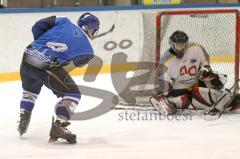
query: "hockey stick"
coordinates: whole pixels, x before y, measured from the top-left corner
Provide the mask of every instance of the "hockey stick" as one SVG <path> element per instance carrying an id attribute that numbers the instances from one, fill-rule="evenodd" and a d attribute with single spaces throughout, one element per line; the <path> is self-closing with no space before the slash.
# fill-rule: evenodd
<path id="1" fill-rule="evenodd" d="M 113 24 L 111 28 L 107 31 L 97 35 L 92 38 L 93 39 L 94 39 L 107 35 L 109 33 L 113 32 L 114 28 L 115 28 L 115 24 Z"/>
<path id="2" fill-rule="evenodd" d="M 100 37 L 104 36 L 114 31 L 117 18 L 117 10 L 115 14 L 115 19 L 112 26 L 111 26 L 109 30 L 108 28 L 108 30 L 97 35 L 92 38 L 93 40 Z"/>
<path id="3" fill-rule="evenodd" d="M 223 108 L 219 113 L 219 114 L 214 117 L 216 118 L 210 117 L 212 118 L 205 118 L 204 116 L 204 120 L 211 121 L 219 119 L 220 117 L 223 113 L 229 106 L 235 98 L 238 93 L 237 92 L 236 90 L 237 90 L 239 89 L 238 86 L 238 85 L 240 81 L 240 79 L 238 79 L 230 89 L 227 90 L 230 92 L 234 89 L 235 89 L 234 91 L 236 91 L 236 92 L 234 92 L 232 98 L 227 102 Z M 220 103 L 226 96 L 227 94 L 228 96 L 228 92 L 224 94 L 223 95 L 214 105 L 214 107 Z"/>

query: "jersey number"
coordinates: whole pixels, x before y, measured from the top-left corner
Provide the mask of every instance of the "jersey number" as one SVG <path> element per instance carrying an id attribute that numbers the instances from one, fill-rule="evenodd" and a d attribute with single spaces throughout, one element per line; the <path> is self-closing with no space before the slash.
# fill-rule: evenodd
<path id="1" fill-rule="evenodd" d="M 56 52 L 64 52 L 68 50 L 68 46 L 64 43 L 51 42 L 47 42 L 47 46 L 52 50 Z"/>
<path id="2" fill-rule="evenodd" d="M 196 75 L 197 69 L 196 70 L 196 65 L 194 65 L 189 68 L 185 67 L 187 66 L 185 64 L 182 68 L 181 66 L 180 72 L 180 76 L 183 76 L 187 74 L 191 76 L 192 76 Z"/>

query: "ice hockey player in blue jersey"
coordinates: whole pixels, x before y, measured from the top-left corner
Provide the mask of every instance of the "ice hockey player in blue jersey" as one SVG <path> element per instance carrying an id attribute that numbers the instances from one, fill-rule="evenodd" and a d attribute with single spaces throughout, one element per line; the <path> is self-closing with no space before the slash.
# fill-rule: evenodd
<path id="1" fill-rule="evenodd" d="M 56 141 L 58 138 L 65 139 L 67 143 L 76 143 L 76 135 L 70 132 L 66 127 L 70 124 L 68 120 L 69 120 L 80 100 L 81 94 L 77 86 L 66 70 L 62 67 L 72 64 L 76 67 L 80 67 L 88 63 L 94 57 L 94 52 L 90 42 L 97 34 L 100 23 L 98 18 L 94 15 L 90 13 L 85 13 L 79 17 L 77 25 L 73 24 L 67 17 L 60 17 L 52 16 L 38 21 L 33 25 L 32 30 L 34 41 L 25 49 L 20 70 L 20 72 L 23 90 L 23 95 L 20 104 L 20 120 L 18 128 L 20 135 L 26 133 L 29 125 L 32 112 L 36 100 L 41 90 L 41 87 L 44 85 L 53 91 L 54 94 L 61 99 L 55 104 L 55 112 L 57 117 L 55 121 L 53 120 L 52 126 L 50 132 L 50 141 Z"/>

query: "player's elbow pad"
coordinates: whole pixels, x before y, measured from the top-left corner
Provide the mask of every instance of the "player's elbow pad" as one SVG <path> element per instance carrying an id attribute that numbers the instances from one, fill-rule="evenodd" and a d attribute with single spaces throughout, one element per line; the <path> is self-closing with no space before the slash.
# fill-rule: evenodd
<path id="1" fill-rule="evenodd" d="M 39 39 L 37 38 L 41 36 L 41 35 L 37 30 L 36 26 L 34 25 L 32 28 L 32 32 L 34 40 Z"/>
<path id="2" fill-rule="evenodd" d="M 32 31 L 34 39 L 35 40 L 37 39 L 48 30 L 52 28 L 55 24 L 56 16 L 50 16 L 52 17 L 48 17 L 40 20 L 35 23 L 32 28 Z"/>

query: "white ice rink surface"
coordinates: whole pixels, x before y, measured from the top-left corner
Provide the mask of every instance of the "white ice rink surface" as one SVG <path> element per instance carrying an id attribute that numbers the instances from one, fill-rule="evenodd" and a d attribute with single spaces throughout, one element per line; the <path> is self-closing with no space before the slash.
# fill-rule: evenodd
<path id="1" fill-rule="evenodd" d="M 240 114 L 230 115 L 223 115 L 218 121 L 204 121 L 201 116 L 193 116 L 192 120 L 180 121 L 175 120 L 171 121 L 152 120 L 146 121 L 142 120 L 134 121 L 126 120 L 120 121 L 119 113 L 126 113 L 122 110 L 115 110 L 96 118 L 83 121 L 73 121 L 69 128 L 72 131 L 77 134 L 77 139 L 78 143 L 75 145 L 54 145 L 48 144 L 50 126 L 55 103 L 59 100 L 47 89 L 43 88 L 35 107 L 30 125 L 27 133 L 20 137 L 17 131 L 17 122 L 19 118 L 19 104 L 21 97 L 21 82 L 6 82 L 0 84 L 1 109 L 0 120 L 0 159 L 50 159 L 48 158 L 61 159 L 72 158 L 79 159 L 159 159 L 184 159 L 188 158 L 195 159 L 237 159 L 240 152 Z M 113 90 L 109 75 L 102 75 L 97 78 L 96 82 L 83 83 L 93 87 L 102 88 L 108 90 Z M 100 103 L 100 100 L 83 96 L 77 111 L 82 111 L 90 109 Z M 77 83 L 83 84 L 82 77 L 77 78 Z"/>

